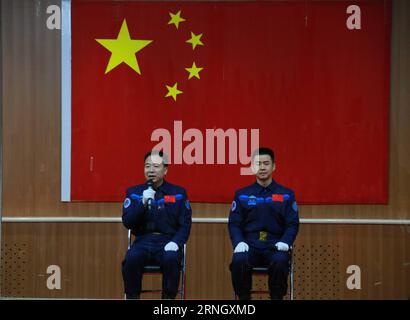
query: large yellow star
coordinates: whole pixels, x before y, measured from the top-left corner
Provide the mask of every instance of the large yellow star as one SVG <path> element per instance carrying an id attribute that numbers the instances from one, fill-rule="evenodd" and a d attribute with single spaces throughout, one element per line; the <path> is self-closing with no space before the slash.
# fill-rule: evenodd
<path id="1" fill-rule="evenodd" d="M 201 46 L 205 45 L 201 42 L 200 38 L 202 37 L 202 34 L 196 35 L 192 32 L 191 33 L 191 38 L 185 42 L 190 43 L 191 43 L 193 48 L 193 51 L 197 45 L 203 45 Z"/>
<path id="2" fill-rule="evenodd" d="M 136 56 L 135 54 L 142 49 L 148 45 L 153 41 L 151 40 L 131 40 L 126 21 L 124 18 L 121 28 L 117 37 L 117 39 L 96 39 L 96 41 L 104 47 L 111 52 L 111 56 L 105 71 L 105 75 L 123 62 L 129 66 L 139 74 L 141 75 L 141 73 Z"/>
<path id="3" fill-rule="evenodd" d="M 179 24 L 181 22 L 187 21 L 182 17 L 180 16 L 181 12 L 181 10 L 180 10 L 175 14 L 174 14 L 170 12 L 169 15 L 171 16 L 171 20 L 168 22 L 168 26 L 170 24 L 174 24 L 178 30 Z"/>
<path id="4" fill-rule="evenodd" d="M 172 97 L 176 102 L 177 95 L 183 93 L 183 91 L 178 90 L 177 85 L 177 83 L 175 83 L 173 87 L 166 85 L 166 87 L 168 90 L 168 92 L 166 96 L 164 97 L 168 97 L 172 96 Z"/>
<path id="5" fill-rule="evenodd" d="M 194 61 L 191 68 L 184 68 L 189 72 L 189 76 L 188 80 L 192 78 L 192 77 L 196 77 L 196 78 L 200 79 L 199 72 L 203 70 L 203 68 L 201 67 L 197 67 L 195 63 Z"/>

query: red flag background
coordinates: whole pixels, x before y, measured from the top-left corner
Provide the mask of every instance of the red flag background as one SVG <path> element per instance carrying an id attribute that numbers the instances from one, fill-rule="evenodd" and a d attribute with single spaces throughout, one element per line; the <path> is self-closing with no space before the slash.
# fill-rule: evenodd
<path id="1" fill-rule="evenodd" d="M 174 142 L 174 121 L 182 121 L 183 131 L 193 127 L 203 132 L 204 163 L 206 155 L 206 129 L 248 129 L 248 155 L 251 129 L 259 129 L 260 145 L 272 147 L 276 154 L 277 169 L 273 178 L 295 190 L 299 203 L 387 203 L 387 176 L 390 46 L 390 1 L 354 1 L 361 8 L 361 30 L 349 30 L 346 26 L 348 2 L 322 1 L 256 2 L 144 2 L 76 1 L 72 0 L 72 133 L 71 156 L 71 199 L 87 201 L 122 201 L 126 187 L 143 182 L 143 155 L 159 142 L 150 140 L 154 129 L 163 128 L 169 130 Z M 240 176 L 240 164 L 171 164 L 167 180 L 186 187 L 192 202 L 231 202 L 235 189 L 254 181 L 253 176 Z M 137 73 L 124 63 L 104 74 L 112 54 L 95 39 L 116 39 L 125 18 L 131 39 L 148 39 L 154 41 L 135 54 L 142 74 Z M 194 63 L 203 69 L 197 78 L 188 79 L 187 69 Z M 179 12 L 186 21 L 180 23 L 178 28 L 169 23 L 171 13 Z M 182 92 L 174 99 L 165 96 L 174 82 Z M 192 33 L 201 36 L 202 44 L 193 49 L 189 42 Z M 181 146 L 186 147 L 191 143 L 185 140 Z"/>

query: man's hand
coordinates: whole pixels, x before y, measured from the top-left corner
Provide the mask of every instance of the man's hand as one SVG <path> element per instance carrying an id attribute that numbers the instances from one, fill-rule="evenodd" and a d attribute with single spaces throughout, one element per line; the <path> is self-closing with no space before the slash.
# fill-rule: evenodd
<path id="1" fill-rule="evenodd" d="M 164 250 L 167 251 L 178 251 L 178 246 L 175 242 L 171 241 L 165 245 Z"/>
<path id="2" fill-rule="evenodd" d="M 148 199 L 155 199 L 155 195 L 156 191 L 154 189 L 150 188 L 149 188 L 143 191 L 143 204 L 146 205 L 148 201 Z"/>
<path id="3" fill-rule="evenodd" d="M 238 243 L 234 250 L 234 253 L 247 252 L 249 250 L 249 246 L 244 242 L 239 242 L 241 243 Z"/>
<path id="4" fill-rule="evenodd" d="M 282 251 L 287 252 L 289 249 L 289 245 L 283 242 L 278 242 L 275 244 L 275 248 L 276 247 L 278 251 Z"/>

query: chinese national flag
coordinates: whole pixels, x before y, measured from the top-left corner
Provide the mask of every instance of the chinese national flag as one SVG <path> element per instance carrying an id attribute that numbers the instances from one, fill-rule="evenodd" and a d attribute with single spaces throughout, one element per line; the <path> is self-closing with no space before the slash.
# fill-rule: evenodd
<path id="1" fill-rule="evenodd" d="M 250 2 L 157 2 L 85 1 L 73 0 L 71 5 L 72 85 L 71 200 L 90 201 L 121 201 L 128 186 L 143 182 L 143 155 L 160 142 L 153 138 L 155 132 L 168 132 L 172 142 L 171 163 L 166 179 L 187 189 L 191 202 L 231 202 L 235 189 L 254 182 L 254 176 L 240 175 L 240 168 L 249 166 L 239 163 L 239 150 L 236 163 L 229 163 L 229 143 L 225 143 L 225 164 L 217 164 L 218 150 L 215 144 L 213 164 L 207 162 L 207 130 L 232 130 L 237 139 L 235 148 L 239 149 L 239 129 L 246 129 L 247 155 L 251 153 L 251 129 L 259 129 L 259 145 L 271 147 L 276 153 L 276 169 L 274 179 L 295 191 L 299 203 L 387 203 L 387 166 L 389 97 L 390 1 L 354 1 L 361 9 L 361 28 L 350 30 L 347 25 L 349 2 L 328 1 Z M 184 154 L 195 156 L 196 163 L 185 163 Z M 180 155 L 174 150 L 181 145 Z"/>

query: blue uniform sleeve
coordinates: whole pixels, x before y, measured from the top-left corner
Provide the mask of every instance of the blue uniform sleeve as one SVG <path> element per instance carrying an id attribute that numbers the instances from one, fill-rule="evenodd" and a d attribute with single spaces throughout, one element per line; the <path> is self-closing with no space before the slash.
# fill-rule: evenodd
<path id="1" fill-rule="evenodd" d="M 123 208 L 122 221 L 124 226 L 128 229 L 135 229 L 143 216 L 147 210 L 142 201 L 142 197 L 138 197 L 138 195 L 132 194 L 127 190 L 125 199 L 123 204 Z"/>
<path id="2" fill-rule="evenodd" d="M 245 241 L 242 230 L 243 219 L 243 215 L 241 203 L 240 203 L 238 194 L 236 193 L 233 201 L 231 207 L 228 224 L 228 227 L 233 248 L 235 248 L 238 243 L 241 242 L 245 242 Z"/>
<path id="3" fill-rule="evenodd" d="M 283 235 L 280 240 L 280 241 L 292 246 L 298 232 L 299 226 L 299 218 L 298 209 L 295 198 L 294 194 L 292 193 L 289 200 L 286 205 L 285 214 L 285 229 Z"/>
<path id="4" fill-rule="evenodd" d="M 174 242 L 181 248 L 187 242 L 190 232 L 192 221 L 192 211 L 185 189 L 183 195 L 179 209 L 179 226 L 177 231 L 172 240 Z"/>

